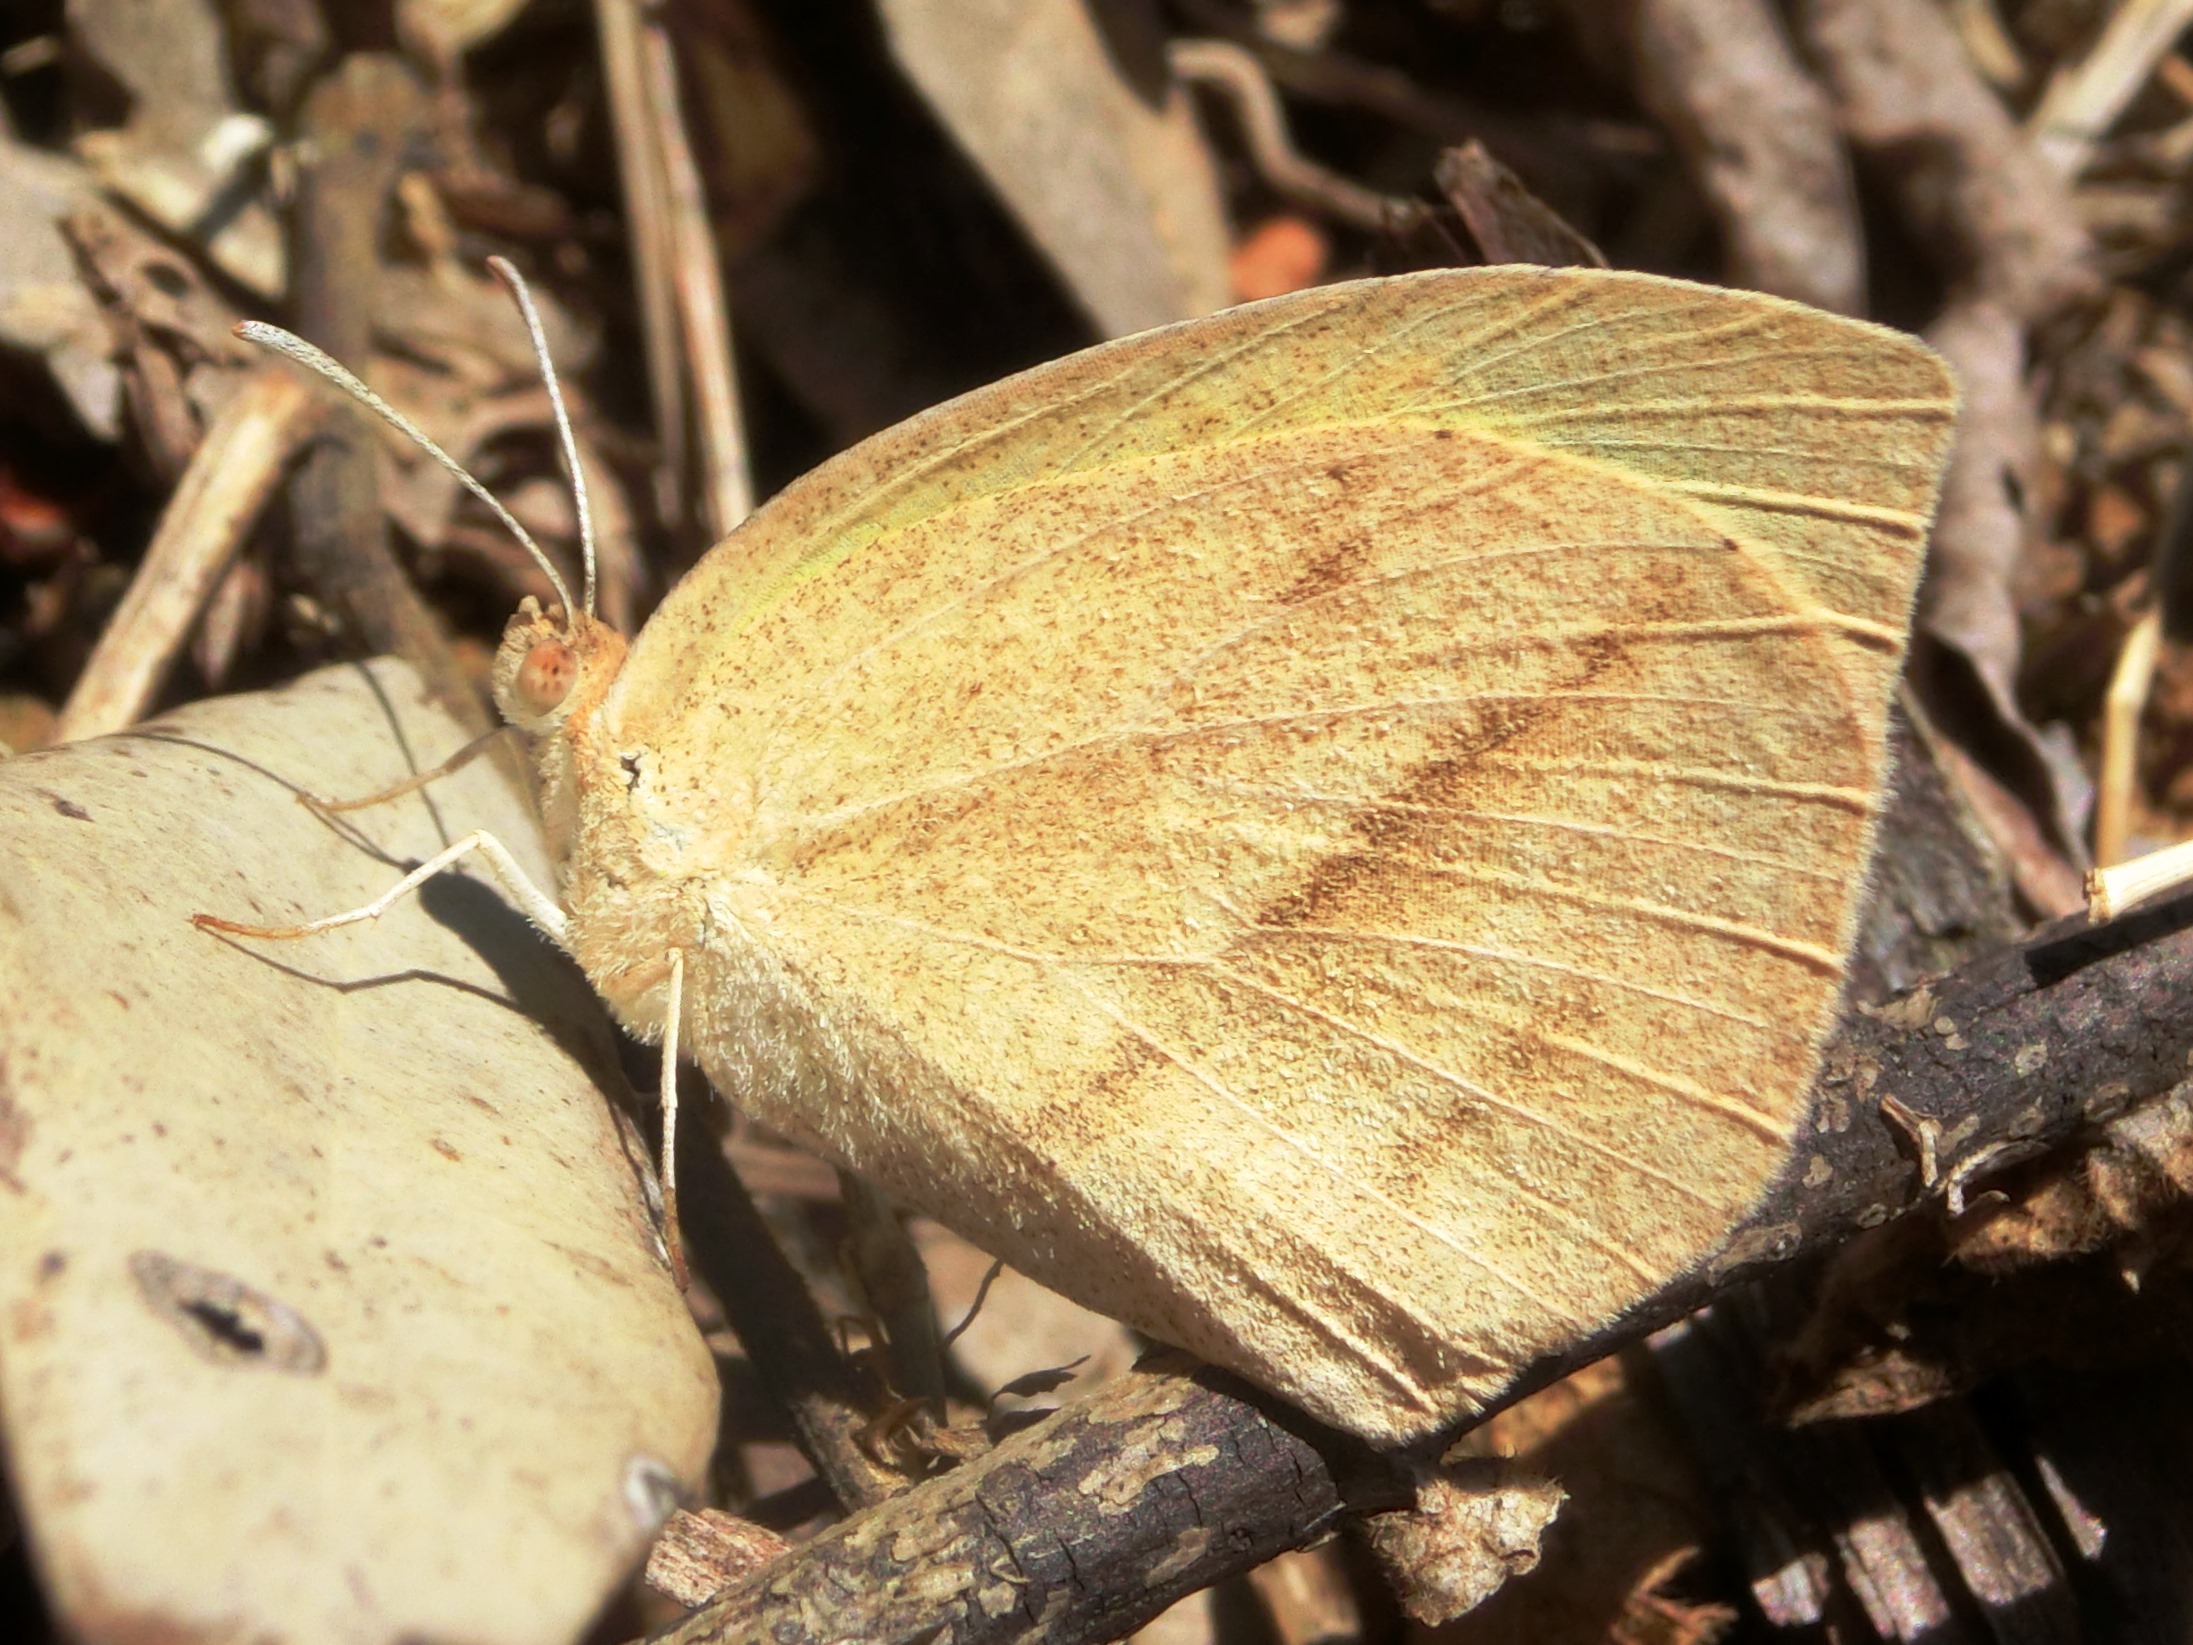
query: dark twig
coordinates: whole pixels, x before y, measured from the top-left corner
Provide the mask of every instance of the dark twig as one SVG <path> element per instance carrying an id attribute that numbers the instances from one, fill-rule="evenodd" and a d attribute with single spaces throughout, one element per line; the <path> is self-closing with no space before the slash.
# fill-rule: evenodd
<path id="1" fill-rule="evenodd" d="M 735 1585 L 664 1638 L 665 1645 L 779 1645 L 949 1637 L 958 1642 L 1030 1639 L 1095 1642 L 1120 1638 L 1182 1597 L 1326 1533 L 1348 1508 L 1377 1510 L 1408 1500 L 1392 1470 L 1375 1457 L 1264 1402 L 1231 1377 L 1168 1355 L 1125 1376 L 964 1466 L 852 1518 Z"/>
<path id="2" fill-rule="evenodd" d="M 337 359 L 363 363 L 369 357 L 376 283 L 381 256 L 377 235 L 407 145 L 427 120 L 424 95 L 408 68 L 397 58 L 360 54 L 349 57 L 306 99 L 299 150 L 312 158 L 301 167 L 291 243 L 299 330 Z M 330 412 L 332 435 L 301 463 L 290 487 L 296 568 L 325 604 L 355 629 L 369 651 L 399 654 L 418 668 L 442 705 L 476 735 L 494 723 L 459 666 L 439 619 L 414 588 L 392 551 L 378 493 L 373 432 L 366 412 L 347 404 Z"/>

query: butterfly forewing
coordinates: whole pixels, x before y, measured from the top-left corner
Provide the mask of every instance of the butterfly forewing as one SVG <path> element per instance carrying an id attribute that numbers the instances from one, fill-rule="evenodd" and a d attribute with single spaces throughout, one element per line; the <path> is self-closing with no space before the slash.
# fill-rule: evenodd
<path id="1" fill-rule="evenodd" d="M 946 405 L 827 464 L 708 557 L 644 632 L 606 709 L 606 735 L 647 762 L 628 803 L 650 867 L 704 902 L 697 1053 L 735 1101 L 838 1155 L 1047 1281 L 1379 1439 L 1419 1433 L 1493 1398 L 1515 1373 L 1708 1256 L 1783 1164 L 1836 996 L 1883 764 L 1882 725 L 1955 401 L 1941 363 L 1913 341 L 1774 300 L 1631 276 L 1492 269 L 1423 275 L 1309 292 L 1090 352 Z M 646 938 L 691 941 L 685 912 Z M 585 873 L 572 893 L 587 958 Z"/>

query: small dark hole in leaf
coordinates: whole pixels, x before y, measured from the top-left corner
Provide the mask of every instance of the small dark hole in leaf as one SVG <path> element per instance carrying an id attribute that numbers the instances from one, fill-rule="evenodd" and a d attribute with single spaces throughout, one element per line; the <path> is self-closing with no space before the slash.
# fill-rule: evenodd
<path id="1" fill-rule="evenodd" d="M 253 1330 L 234 1312 L 223 1308 L 212 1302 L 200 1300 L 183 1304 L 183 1310 L 195 1320 L 211 1335 L 237 1352 L 255 1357 L 265 1353 L 266 1341 L 262 1334 Z"/>
<path id="2" fill-rule="evenodd" d="M 308 1376 L 325 1369 L 326 1350 L 312 1325 L 292 1307 L 230 1275 L 192 1264 L 156 1251 L 138 1251 L 129 1259 L 130 1272 L 145 1303 L 176 1327 L 189 1347 L 202 1358 L 226 1366 L 248 1365 Z"/>

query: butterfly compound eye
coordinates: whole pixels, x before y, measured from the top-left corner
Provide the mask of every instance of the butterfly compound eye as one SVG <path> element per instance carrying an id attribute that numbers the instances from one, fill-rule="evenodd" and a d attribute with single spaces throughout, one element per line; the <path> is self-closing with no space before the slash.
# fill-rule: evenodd
<path id="1" fill-rule="evenodd" d="M 529 713 L 542 716 L 555 709 L 570 692 L 578 671 L 577 659 L 569 645 L 560 640 L 548 639 L 534 644 L 528 651 L 516 675 L 515 692 L 520 705 Z"/>

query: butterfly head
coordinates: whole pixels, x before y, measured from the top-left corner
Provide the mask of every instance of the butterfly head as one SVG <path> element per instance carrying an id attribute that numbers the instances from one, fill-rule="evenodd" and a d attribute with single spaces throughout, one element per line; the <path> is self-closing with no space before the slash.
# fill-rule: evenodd
<path id="1" fill-rule="evenodd" d="M 492 676 L 494 697 L 507 722 L 534 737 L 561 731 L 574 712 L 599 701 L 621 664 L 626 647 L 622 636 L 590 615 L 569 616 L 560 605 L 543 609 L 537 600 L 527 596 L 508 624 L 497 654 Z"/>
<path id="2" fill-rule="evenodd" d="M 493 673 L 494 694 L 504 715 L 514 725 L 534 736 L 562 729 L 578 706 L 598 701 L 622 663 L 624 639 L 594 617 L 597 560 L 584 469 L 537 308 L 519 272 L 503 258 L 489 258 L 489 267 L 510 291 L 533 343 L 571 482 L 580 531 L 583 570 L 582 597 L 576 604 L 558 567 L 507 508 L 443 448 L 344 366 L 301 338 L 261 322 L 238 325 L 237 334 L 283 354 L 318 373 L 401 431 L 493 512 L 538 565 L 558 601 L 545 611 L 536 599 L 527 597 L 506 630 Z"/>

